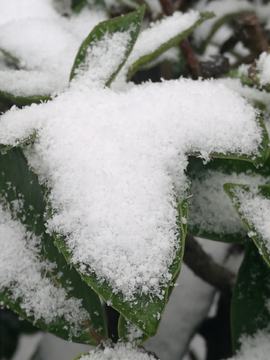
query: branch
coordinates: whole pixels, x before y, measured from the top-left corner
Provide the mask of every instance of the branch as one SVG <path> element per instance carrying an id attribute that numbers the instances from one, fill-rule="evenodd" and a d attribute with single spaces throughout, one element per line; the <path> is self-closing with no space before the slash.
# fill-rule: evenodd
<path id="1" fill-rule="evenodd" d="M 186 60 L 186 61 L 192 72 L 193 78 L 196 79 L 197 79 L 202 76 L 202 74 L 200 64 L 197 58 L 194 50 L 190 44 L 187 38 L 184 38 L 184 39 L 180 41 L 179 46 L 182 53 Z"/>
<path id="2" fill-rule="evenodd" d="M 186 237 L 186 241 L 184 259 L 185 264 L 199 277 L 211 285 L 223 292 L 227 292 L 231 290 L 233 284 L 235 279 L 235 274 L 223 266 L 220 265 L 215 262 L 214 261 L 211 256 L 206 253 L 198 242 L 192 236 L 188 235 Z"/>

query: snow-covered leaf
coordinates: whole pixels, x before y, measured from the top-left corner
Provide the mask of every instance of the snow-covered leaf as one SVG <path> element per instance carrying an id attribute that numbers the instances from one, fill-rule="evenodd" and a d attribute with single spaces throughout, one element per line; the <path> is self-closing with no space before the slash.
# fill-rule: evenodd
<path id="1" fill-rule="evenodd" d="M 270 316 L 270 269 L 263 260 L 254 244 L 250 241 L 246 248 L 245 256 L 242 264 L 240 268 L 232 299 L 231 312 L 232 343 L 234 351 L 238 350 L 242 341 L 242 336 L 253 336 L 260 330 L 267 330 L 269 340 L 270 336 L 269 330 Z"/>
<path id="2" fill-rule="evenodd" d="M 150 27 L 141 32 L 135 45 L 132 53 L 123 69 L 126 73 L 127 79 L 130 79 L 133 74 L 148 63 L 153 61 L 170 48 L 178 44 L 178 42 L 188 35 L 198 26 L 203 22 L 213 17 L 213 13 L 200 13 L 193 11 L 185 14 L 180 12 L 176 12 L 171 16 L 165 18 L 150 25 Z"/>
<path id="3" fill-rule="evenodd" d="M 178 273 L 182 257 L 187 218 L 187 209 L 182 209 L 181 204 L 186 200 L 188 184 L 184 171 L 187 165 L 187 155 L 191 150 L 200 152 L 204 158 L 209 159 L 210 152 L 244 154 L 254 157 L 259 156 L 263 132 L 256 118 L 256 110 L 241 97 L 220 84 L 209 81 L 196 81 L 180 79 L 161 83 L 147 83 L 124 92 L 116 92 L 109 88 L 89 88 L 73 81 L 66 91 L 47 103 L 9 111 L 0 120 L 0 142 L 4 145 L 16 145 L 35 131 L 37 135 L 34 144 L 24 149 L 30 165 L 39 176 L 39 181 L 48 187 L 48 202 L 51 206 L 51 215 L 46 224 L 57 240 L 58 246 L 68 261 L 75 265 L 81 275 L 104 299 L 148 335 L 155 335 L 170 292 L 170 284 Z"/>
<path id="4" fill-rule="evenodd" d="M 270 185 L 261 185 L 257 186 L 243 185 L 229 183 L 224 185 L 224 189 L 232 201 L 235 208 L 244 224 L 245 224 L 248 230 L 248 234 L 253 240 L 267 264 L 270 266 L 270 220 Z"/>
<path id="5" fill-rule="evenodd" d="M 226 195 L 223 189 L 223 185 L 229 182 L 234 183 L 250 184 L 252 186 L 270 182 L 270 159 L 261 167 L 256 167 L 251 163 L 246 161 L 225 159 L 213 159 L 208 164 L 204 165 L 201 159 L 190 157 L 187 169 L 187 174 L 191 182 L 190 188 L 189 211 L 188 233 L 195 236 L 199 236 L 213 240 L 240 243 L 248 241 L 246 228 L 234 210 L 232 203 Z"/>
<path id="6" fill-rule="evenodd" d="M 42 103 L 40 102 L 51 100 L 51 96 L 49 95 L 45 96 L 41 95 L 39 97 L 39 95 L 31 97 L 16 96 L 16 95 L 9 93 L 1 91 L 0 92 L 0 98 L 3 99 L 9 100 L 15 104 L 19 106 L 23 106 L 32 104 L 33 103 Z"/>
<path id="7" fill-rule="evenodd" d="M 109 345 L 109 346 L 105 344 L 105 348 L 98 348 L 89 352 L 90 353 L 84 353 L 74 358 L 73 360 L 108 360 L 106 359 L 115 360 L 157 360 L 156 355 L 146 352 L 143 348 L 134 346 L 130 343 L 125 344 L 121 343 L 118 343 L 114 345 Z"/>
<path id="8" fill-rule="evenodd" d="M 101 339 L 106 339 L 107 335 L 104 314 L 99 298 L 91 288 L 86 285 L 75 270 L 69 266 L 54 244 L 54 239 L 46 230 L 44 223 L 45 205 L 43 188 L 39 184 L 36 175 L 28 169 L 27 162 L 20 149 L 12 149 L 5 155 L 0 155 L 0 197 L 1 201 L 0 210 L 1 214 L 0 219 L 1 244 L 0 299 L 6 305 L 17 312 L 24 318 L 34 323 L 41 328 L 67 340 L 97 345 Z"/>
<path id="9" fill-rule="evenodd" d="M 126 61 L 133 48 L 140 30 L 142 20 L 144 13 L 144 7 L 140 7 L 137 11 L 128 14 L 124 16 L 120 17 L 100 23 L 95 27 L 84 41 L 80 47 L 70 74 L 70 80 L 79 80 L 92 86 L 96 84 L 109 86 L 116 76 Z"/>
<path id="10" fill-rule="evenodd" d="M 123 342 L 129 342 L 137 344 L 141 344 L 148 340 L 150 338 L 145 334 L 143 333 L 141 329 L 140 329 L 135 325 L 133 324 L 122 315 L 120 315 L 118 325 L 118 334 L 120 338 Z"/>

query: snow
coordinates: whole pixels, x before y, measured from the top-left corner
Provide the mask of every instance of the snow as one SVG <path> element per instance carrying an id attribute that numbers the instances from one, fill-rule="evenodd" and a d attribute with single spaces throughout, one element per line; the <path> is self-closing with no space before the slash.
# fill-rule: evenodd
<path id="1" fill-rule="evenodd" d="M 144 56 L 148 55 L 156 51 L 163 45 L 170 41 L 172 39 L 191 27 L 200 19 L 200 14 L 196 11 L 191 11 L 187 13 L 182 13 L 177 11 L 173 13 L 173 15 L 168 17 L 164 17 L 162 20 L 151 23 L 149 27 L 141 32 L 139 35 L 132 52 L 126 62 L 119 75 L 119 79 L 124 79 L 130 67 L 137 61 Z"/>
<path id="2" fill-rule="evenodd" d="M 122 32 L 117 32 L 113 34 L 106 32 L 102 38 L 91 43 L 91 47 L 87 47 L 85 61 L 81 63 L 75 71 L 76 76 L 73 81 L 82 81 L 89 87 L 95 86 L 99 87 L 107 83 L 113 73 L 114 74 L 118 69 L 120 64 L 124 62 L 127 50 L 132 39 L 131 34 L 133 28 L 131 25 L 130 31 Z"/>
<path id="3" fill-rule="evenodd" d="M 106 16 L 103 12 L 91 11 L 86 8 L 78 14 L 73 14 L 70 18 L 62 17 L 53 9 L 48 13 L 44 12 L 44 16 L 38 16 L 35 12 L 35 7 L 33 7 L 33 12 L 29 11 L 25 16 L 20 16 L 16 17 L 16 11 L 14 17 L 0 26 L 0 49 L 2 49 L 18 60 L 18 65 L 22 70 L 17 74 L 13 71 L 7 71 L 2 78 L 0 91 L 10 92 L 16 87 L 16 96 L 49 95 L 64 89 L 68 86 L 71 69 L 79 48 L 82 42 L 94 27 L 100 22 L 106 20 Z M 42 9 L 42 1 L 41 3 L 40 12 Z M 16 8 L 20 6 L 16 3 Z M 26 39 L 26 41 L 21 41 L 21 39 Z M 15 80 L 18 81 L 15 85 Z"/>
<path id="4" fill-rule="evenodd" d="M 233 357 L 227 360 L 268 360 L 269 358 L 270 347 L 269 336 L 269 331 L 265 330 L 261 330 L 256 333 L 253 337 L 249 336 L 243 336 L 241 340 L 242 344 L 242 345 L 238 353 Z"/>
<path id="5" fill-rule="evenodd" d="M 257 235 L 261 236 L 269 253 L 270 253 L 270 230 L 269 226 L 270 208 L 270 199 L 260 194 L 259 188 L 254 186 L 254 187 L 250 186 L 249 191 L 245 191 L 242 187 L 237 187 L 233 188 L 234 203 L 239 206 L 239 211 L 244 219 L 248 222 L 249 225 L 255 229 L 256 233 L 253 232 L 249 235 Z"/>
<path id="6" fill-rule="evenodd" d="M 56 287 L 50 279 L 46 277 L 46 273 L 54 268 L 54 264 L 47 261 L 40 262 L 38 252 L 41 245 L 41 238 L 34 235 L 26 230 L 26 228 L 17 220 L 13 220 L 10 211 L 1 205 L 0 208 L 0 244 L 1 248 L 0 259 L 0 291 L 3 292 L 7 290 L 12 301 L 19 301 L 20 307 L 26 314 L 26 316 L 34 318 L 34 322 L 41 320 L 47 324 L 55 320 L 59 317 L 64 317 L 66 321 L 71 324 L 73 334 L 76 334 L 77 328 L 82 319 L 87 319 L 90 315 L 81 307 L 81 300 L 73 298 L 68 298 L 66 291 L 62 288 Z M 18 203 L 17 210 L 18 212 L 21 203 Z M 21 198 L 20 202 L 24 201 Z M 16 217 L 16 210 L 14 215 Z"/>
<path id="7" fill-rule="evenodd" d="M 266 53 L 268 52 L 263 52 L 262 54 L 261 52 L 259 59 L 256 61 L 257 65 L 257 70 L 259 71 L 258 75 L 259 79 L 261 85 L 266 85 L 270 83 L 270 54 Z"/>
<path id="8" fill-rule="evenodd" d="M 90 351 L 89 354 L 82 355 L 79 359 L 82 360 L 121 360 L 125 359 L 126 360 L 155 360 L 154 356 L 146 353 L 142 348 L 134 347 L 129 343 L 125 344 L 119 342 L 113 347 L 105 347 L 104 350 L 100 349 Z"/>
<path id="9" fill-rule="evenodd" d="M 147 350 L 154 350 L 159 357 L 163 360 L 178 360 L 183 357 L 188 345 L 196 330 L 201 323 L 207 316 L 216 293 L 215 289 L 195 275 L 183 262 L 180 274 L 176 282 L 178 284 L 174 289 L 167 305 L 158 331 L 156 335 L 148 340 L 144 345 Z M 217 263 L 222 263 L 227 267 L 227 260 L 229 260 L 228 268 L 231 270 L 235 265 L 235 256 L 227 257 L 229 248 L 228 244 L 216 242 L 204 239 L 196 238 L 205 252 L 209 254 Z"/>
<path id="10" fill-rule="evenodd" d="M 224 16 L 230 14 L 241 12 L 255 11 L 255 6 L 248 1 L 244 0 L 215 0 L 217 1 L 212 1 L 202 5 L 199 3 L 196 9 L 203 12 L 214 12 L 216 16 L 212 19 L 207 20 L 206 22 L 202 23 L 198 29 L 195 29 L 194 34 L 196 39 L 201 41 L 206 39 L 210 33 L 213 26 L 216 22 Z"/>
<path id="11" fill-rule="evenodd" d="M 195 226 L 199 228 L 201 232 L 206 232 L 220 234 L 222 240 L 222 235 L 228 235 L 238 233 L 244 236 L 248 231 L 236 213 L 230 200 L 223 189 L 223 184 L 228 183 L 249 184 L 253 186 L 270 182 L 270 176 L 264 176 L 257 174 L 243 173 L 239 174 L 233 173 L 229 174 L 223 173 L 222 170 L 218 171 L 209 170 L 204 172 L 191 182 L 190 193 L 192 196 L 189 201 L 189 225 L 191 228 Z"/>
<path id="12" fill-rule="evenodd" d="M 54 216 L 47 223 L 48 229 L 66 236 L 67 245 L 72 254 L 72 261 L 79 266 L 81 273 L 95 272 L 99 281 L 107 280 L 117 294 L 120 290 L 128 300 L 137 291 L 162 297 L 160 286 L 167 284 L 171 278 L 169 270 L 179 244 L 177 237 L 177 206 L 175 194 L 183 201 L 187 185 L 184 170 L 187 164 L 186 152 L 199 152 L 208 160 L 210 152 L 246 154 L 257 154 L 261 138 L 261 130 L 256 121 L 256 111 L 239 96 L 222 85 L 210 81 L 198 82 L 183 79 L 155 84 L 148 83 L 134 88 L 125 93 L 118 93 L 109 89 L 90 89 L 79 83 L 75 83 L 65 92 L 51 102 L 18 110 L 14 108 L 3 116 L 0 122 L 0 143 L 16 145 L 37 130 L 36 143 L 25 151 L 29 163 L 39 175 L 39 180 L 51 189 L 49 197 Z"/>

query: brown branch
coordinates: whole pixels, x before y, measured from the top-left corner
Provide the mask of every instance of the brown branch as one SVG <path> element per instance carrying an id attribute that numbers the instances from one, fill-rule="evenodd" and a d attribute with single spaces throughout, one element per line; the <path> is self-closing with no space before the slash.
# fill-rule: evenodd
<path id="1" fill-rule="evenodd" d="M 202 74 L 200 64 L 197 58 L 194 50 L 190 44 L 187 38 L 184 38 L 184 39 L 180 41 L 179 46 L 182 53 L 186 60 L 186 61 L 192 72 L 193 78 L 196 79 L 197 79 L 202 76 Z"/>
<path id="2" fill-rule="evenodd" d="M 211 256 L 204 252 L 204 251 L 200 244 L 191 236 L 187 234 L 186 239 L 184 259 L 185 264 L 200 278 L 221 291 L 224 292 L 230 291 L 235 279 L 235 275 L 231 271 L 215 262 L 214 261 Z"/>
<path id="3" fill-rule="evenodd" d="M 160 3 L 162 7 L 163 13 L 168 16 L 173 14 L 174 10 L 173 5 L 170 0 L 160 0 Z"/>

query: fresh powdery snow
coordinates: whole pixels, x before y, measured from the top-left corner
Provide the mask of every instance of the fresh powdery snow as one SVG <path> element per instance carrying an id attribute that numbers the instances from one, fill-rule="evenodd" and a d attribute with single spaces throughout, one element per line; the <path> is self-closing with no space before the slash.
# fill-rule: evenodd
<path id="1" fill-rule="evenodd" d="M 266 53 L 268 52 L 265 52 L 261 53 L 259 58 L 257 61 L 257 70 L 259 71 L 258 75 L 259 79 L 261 85 L 265 85 L 270 83 L 270 54 Z"/>
<path id="2" fill-rule="evenodd" d="M 0 48 L 17 60 L 17 66 L 22 70 L 17 72 L 11 71 L 1 72 L 1 84 L 0 91 L 10 93 L 17 96 L 22 96 L 49 95 L 64 89 L 68 86 L 70 73 L 79 48 L 82 42 L 99 22 L 106 20 L 106 16 L 103 12 L 95 11 L 91 11 L 85 8 L 78 14 L 74 14 L 68 18 L 60 16 L 53 8 L 46 18 L 46 16 L 32 16 L 30 11 L 28 16 L 16 18 L 16 11 L 14 14 L 14 18 L 0 26 Z M 20 39 L 28 39 L 24 42 Z"/>
<path id="3" fill-rule="evenodd" d="M 270 199 L 265 197 L 259 193 L 259 187 L 250 187 L 249 191 L 246 191 L 240 187 L 236 187 L 233 191 L 235 198 L 234 202 L 239 206 L 239 211 L 251 226 L 255 228 L 256 233 L 252 232 L 251 231 L 250 236 L 258 235 L 262 238 L 267 249 L 270 254 L 270 230 L 269 226 L 270 212 Z"/>
<path id="4" fill-rule="evenodd" d="M 269 358 L 270 349 L 269 334 L 269 330 L 260 330 L 253 336 L 242 336 L 241 342 L 242 344 L 240 349 L 235 356 L 226 360 L 268 360 Z"/>
<path id="5" fill-rule="evenodd" d="M 241 97 L 221 84 L 210 81 L 194 81 L 182 79 L 153 84 L 149 83 L 135 87 L 125 93 L 118 93 L 109 89 L 90 89 L 79 83 L 73 83 L 70 88 L 50 102 L 21 109 L 13 108 L 0 119 L 0 144 L 15 144 L 37 131 L 35 143 L 32 147 L 28 146 L 25 152 L 29 163 L 39 175 L 39 180 L 47 185 L 51 190 L 49 197 L 54 216 L 47 223 L 48 229 L 64 235 L 74 263 L 78 265 L 81 272 L 94 271 L 100 281 L 107 280 L 115 293 L 122 291 L 126 299 L 132 299 L 135 291 L 162 296 L 160 286 L 166 285 L 171 278 L 169 269 L 179 245 L 178 236 L 176 193 L 181 201 L 186 195 L 187 182 L 184 173 L 187 163 L 186 153 L 200 152 L 206 160 L 211 152 L 244 154 L 251 155 L 257 154 L 262 137 L 261 130 L 256 120 L 256 110 Z"/>
<path id="6" fill-rule="evenodd" d="M 142 57 L 150 54 L 158 50 L 161 46 L 191 27 L 199 20 L 200 16 L 199 12 L 195 11 L 191 11 L 184 13 L 177 11 L 172 14 L 172 16 L 166 17 L 159 21 L 150 24 L 149 28 L 142 31 L 139 35 L 132 52 L 128 58 L 118 77 L 116 81 L 125 77 L 130 67 L 138 60 Z"/>
<path id="7" fill-rule="evenodd" d="M 40 320 L 49 323 L 59 317 L 64 317 L 66 321 L 70 323 L 75 333 L 78 325 L 82 319 L 88 319 L 90 315 L 81 307 L 81 300 L 73 298 L 69 298 L 65 290 L 54 285 L 44 274 L 53 269 L 54 265 L 49 262 L 40 262 L 38 254 L 38 250 L 41 245 L 41 239 L 26 230 L 25 226 L 17 220 L 12 219 L 11 214 L 8 209 L 4 209 L 0 205 L 0 245 L 1 249 L 0 256 L 0 292 L 8 290 L 13 301 L 21 300 L 20 305 L 21 309 L 25 312 L 28 317 L 34 316 L 34 321 Z"/>
<path id="8" fill-rule="evenodd" d="M 120 342 L 113 347 L 105 347 L 103 351 L 103 349 L 92 350 L 87 354 L 82 355 L 79 359 L 82 360 L 124 360 L 122 359 L 129 360 L 156 360 L 156 357 L 144 351 L 143 348 L 133 347 L 130 343 L 124 344 Z"/>
<path id="9" fill-rule="evenodd" d="M 76 76 L 73 81 L 82 81 L 89 87 L 97 86 L 99 87 L 107 83 L 111 76 L 113 74 L 118 70 L 119 64 L 121 64 L 125 58 L 125 54 L 127 50 L 129 43 L 131 40 L 131 33 L 133 30 L 132 25 L 129 31 L 123 32 L 116 32 L 113 34 L 106 32 L 102 38 L 91 44 L 91 47 L 87 47 L 87 52 L 84 60 L 75 71 Z"/>
<path id="10" fill-rule="evenodd" d="M 190 192 L 192 196 L 189 201 L 189 226 L 195 226 L 199 228 L 201 232 L 207 232 L 212 233 L 213 231 L 218 234 L 222 235 L 238 233 L 245 235 L 247 231 L 246 227 L 237 215 L 229 198 L 223 189 L 223 184 L 228 183 L 249 184 L 253 186 L 270 182 L 270 176 L 266 177 L 256 174 L 239 174 L 233 173 L 229 175 L 222 172 L 209 170 L 199 177 L 191 181 Z"/>

